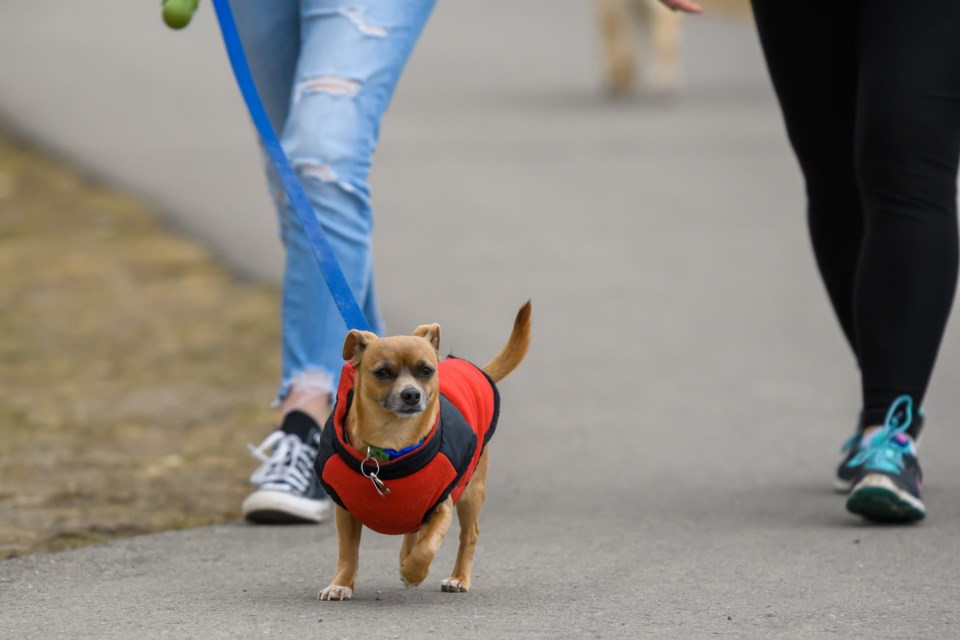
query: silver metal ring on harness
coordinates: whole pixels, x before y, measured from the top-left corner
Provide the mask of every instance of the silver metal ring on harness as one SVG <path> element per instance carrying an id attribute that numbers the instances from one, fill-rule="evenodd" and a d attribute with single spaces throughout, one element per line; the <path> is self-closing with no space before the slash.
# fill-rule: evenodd
<path id="1" fill-rule="evenodd" d="M 380 465 L 378 460 L 369 454 L 369 448 L 368 451 L 368 456 L 361 462 L 360 467 L 361 474 L 371 480 L 376 490 L 381 497 L 385 497 L 391 493 L 390 489 L 388 488 L 378 476 L 380 469 Z M 365 466 L 368 462 L 372 462 L 375 466 L 375 470 L 369 473 L 366 470 Z"/>

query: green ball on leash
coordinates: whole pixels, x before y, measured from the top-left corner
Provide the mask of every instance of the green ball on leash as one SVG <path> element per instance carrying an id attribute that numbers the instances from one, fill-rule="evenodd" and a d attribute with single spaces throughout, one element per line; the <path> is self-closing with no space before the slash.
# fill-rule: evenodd
<path id="1" fill-rule="evenodd" d="M 199 0 L 162 0 L 163 12 L 163 18 L 168 27 L 175 29 L 182 29 L 188 25 L 198 7 Z"/>

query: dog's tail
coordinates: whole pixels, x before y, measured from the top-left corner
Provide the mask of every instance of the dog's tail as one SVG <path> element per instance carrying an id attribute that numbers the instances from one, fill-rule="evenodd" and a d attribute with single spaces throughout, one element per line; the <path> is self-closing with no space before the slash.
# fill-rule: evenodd
<path id="1" fill-rule="evenodd" d="M 495 382 L 499 382 L 513 371 L 525 357 L 529 348 L 530 342 L 531 316 L 531 302 L 529 301 L 520 309 L 516 317 L 511 335 L 507 343 L 495 357 L 482 368 Z"/>

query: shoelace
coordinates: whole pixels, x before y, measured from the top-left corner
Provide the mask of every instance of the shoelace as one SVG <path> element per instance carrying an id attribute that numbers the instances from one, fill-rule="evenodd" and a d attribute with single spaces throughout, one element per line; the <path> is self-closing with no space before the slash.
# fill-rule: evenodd
<path id="1" fill-rule="evenodd" d="M 845 441 L 841 448 L 841 453 L 845 455 L 849 453 L 854 448 L 858 445 L 862 438 L 861 434 L 857 430 L 849 439 Z"/>
<path id="2" fill-rule="evenodd" d="M 251 454 L 263 463 L 250 477 L 250 482 L 262 488 L 271 488 L 284 489 L 291 487 L 302 493 L 309 489 L 314 474 L 313 461 L 317 454 L 317 449 L 303 442 L 297 435 L 278 430 L 269 435 L 258 447 L 248 444 L 248 448 Z"/>
<path id="3" fill-rule="evenodd" d="M 912 399 L 907 395 L 902 395 L 891 404 L 882 427 L 876 431 L 870 439 L 850 461 L 848 465 L 852 467 L 863 465 L 868 469 L 893 473 L 900 473 L 904 466 L 903 455 L 910 449 L 895 442 L 896 436 L 905 433 L 912 421 L 913 413 L 913 406 Z M 900 417 L 901 410 L 903 414 L 902 424 Z M 849 446 L 854 446 L 852 442 L 848 441 Z"/>

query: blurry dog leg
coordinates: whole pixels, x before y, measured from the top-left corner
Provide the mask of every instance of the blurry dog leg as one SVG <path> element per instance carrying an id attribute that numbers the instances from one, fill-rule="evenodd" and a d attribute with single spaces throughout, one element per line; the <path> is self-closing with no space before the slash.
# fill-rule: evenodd
<path id="1" fill-rule="evenodd" d="M 650 81 L 650 89 L 655 93 L 662 96 L 674 96 L 679 89 L 680 77 L 681 13 L 667 10 L 661 6 L 657 6 L 651 12 L 652 34 L 652 71 L 649 75 Z"/>
<path id="2" fill-rule="evenodd" d="M 633 38 L 630 27 L 630 16 L 626 4 L 633 0 L 597 0 L 597 7 L 600 24 L 604 59 L 604 69 L 607 85 L 612 93 L 617 96 L 625 96 L 633 91 L 635 84 L 635 58 Z"/>

